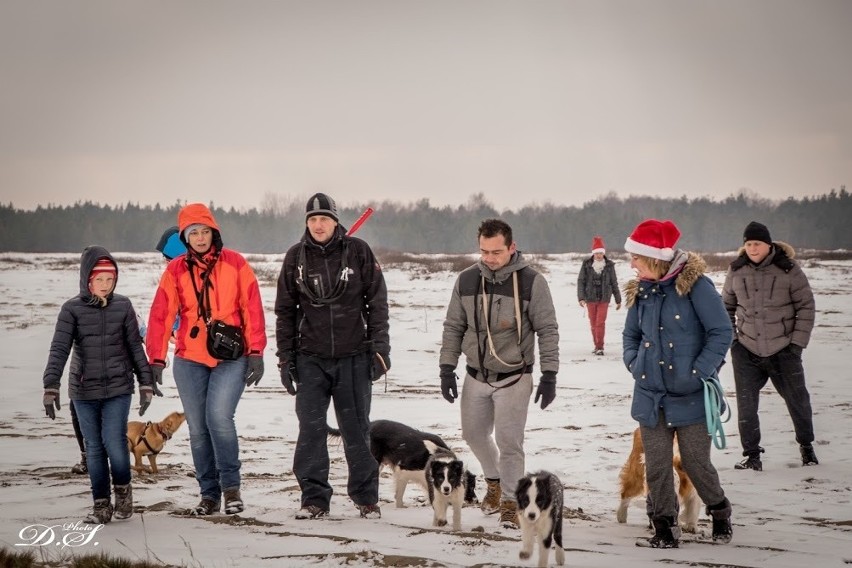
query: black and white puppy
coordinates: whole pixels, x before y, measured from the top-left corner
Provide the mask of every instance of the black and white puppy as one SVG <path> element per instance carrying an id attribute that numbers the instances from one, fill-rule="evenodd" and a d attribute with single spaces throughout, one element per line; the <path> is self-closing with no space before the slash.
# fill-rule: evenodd
<path id="1" fill-rule="evenodd" d="M 557 476 L 545 470 L 527 475 L 519 480 L 516 491 L 518 506 L 518 517 L 522 534 L 522 548 L 519 554 L 520 559 L 525 560 L 531 558 L 534 541 L 538 540 L 539 546 L 538 567 L 548 566 L 548 558 L 552 541 L 556 546 L 556 562 L 560 565 L 564 565 L 564 552 L 562 540 L 562 514 L 564 495 L 562 483 Z"/>
<path id="2" fill-rule="evenodd" d="M 428 493 L 429 489 L 424 473 L 426 464 L 435 448 L 441 448 L 449 450 L 449 446 L 437 435 L 419 430 L 399 422 L 388 420 L 375 420 L 370 423 L 370 438 L 371 452 L 380 466 L 389 466 L 392 470 L 395 483 L 395 500 L 397 508 L 404 508 L 403 496 L 408 483 L 413 482 L 419 485 Z M 477 503 L 475 491 L 476 476 L 465 470 L 466 481 L 464 499 L 468 503 Z M 340 431 L 329 427 L 329 435 L 339 437 Z"/>
<path id="3" fill-rule="evenodd" d="M 435 446 L 432 454 L 429 458 L 424 469 L 428 490 L 430 503 L 433 509 L 433 526 L 447 526 L 447 508 L 452 505 L 453 509 L 453 530 L 461 531 L 461 511 L 464 499 L 466 484 L 466 473 L 463 462 L 450 450 Z M 432 442 L 426 442 L 427 446 Z"/>

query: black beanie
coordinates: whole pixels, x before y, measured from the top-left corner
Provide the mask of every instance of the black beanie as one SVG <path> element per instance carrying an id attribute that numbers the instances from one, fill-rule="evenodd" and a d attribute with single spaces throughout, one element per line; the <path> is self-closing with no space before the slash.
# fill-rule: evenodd
<path id="1" fill-rule="evenodd" d="M 770 245 L 773 243 L 768 228 L 764 225 L 755 221 L 751 221 L 744 230 L 743 238 L 743 242 L 750 241 L 759 241 L 764 242 Z"/>
<path id="2" fill-rule="evenodd" d="M 312 216 L 319 215 L 324 215 L 333 219 L 337 222 L 339 222 L 336 205 L 335 201 L 329 196 L 323 193 L 315 193 L 308 201 L 306 207 L 306 220 Z"/>

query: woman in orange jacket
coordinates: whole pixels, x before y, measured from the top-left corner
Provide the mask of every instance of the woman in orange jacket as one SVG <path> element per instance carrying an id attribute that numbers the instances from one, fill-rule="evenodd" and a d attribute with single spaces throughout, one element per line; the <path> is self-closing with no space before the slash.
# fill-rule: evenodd
<path id="1" fill-rule="evenodd" d="M 146 338 L 146 346 L 154 378 L 161 384 L 173 323 L 178 316 L 180 324 L 175 334 L 175 352 L 173 374 L 189 427 L 191 449 L 202 501 L 190 512 L 195 515 L 208 515 L 219 512 L 223 498 L 225 514 L 240 513 L 244 507 L 240 493 L 240 466 L 238 441 L 234 419 L 236 408 L 245 387 L 258 383 L 263 373 L 263 351 L 266 345 L 264 316 L 257 280 L 250 266 L 242 255 L 223 246 L 219 227 L 209 209 L 201 203 L 186 205 L 178 214 L 180 237 L 188 252 L 171 261 L 162 276 L 151 307 Z"/>

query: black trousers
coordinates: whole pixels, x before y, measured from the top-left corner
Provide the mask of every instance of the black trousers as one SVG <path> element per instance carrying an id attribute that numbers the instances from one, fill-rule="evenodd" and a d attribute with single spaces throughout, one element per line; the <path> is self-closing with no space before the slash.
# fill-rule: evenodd
<path id="1" fill-rule="evenodd" d="M 760 391 L 769 379 L 785 402 L 794 426 L 796 441 L 800 444 L 811 444 L 814 440 L 812 410 L 801 358 L 786 348 L 768 357 L 761 357 L 752 353 L 737 341 L 730 347 L 735 380 L 739 431 L 744 456 L 759 455 L 761 436 L 758 412 Z"/>
<path id="2" fill-rule="evenodd" d="M 370 376 L 371 362 L 369 353 L 335 359 L 328 359 L 299 354 L 295 360 L 299 380 L 296 397 L 296 412 L 299 422 L 299 434 L 295 452 L 293 469 L 302 492 L 301 506 L 314 505 L 329 511 L 332 488 L 328 481 L 329 469 L 327 411 L 332 399 L 348 467 L 348 494 L 356 505 L 372 505 L 378 502 L 379 467 L 370 450 L 369 432 L 372 383 Z"/>

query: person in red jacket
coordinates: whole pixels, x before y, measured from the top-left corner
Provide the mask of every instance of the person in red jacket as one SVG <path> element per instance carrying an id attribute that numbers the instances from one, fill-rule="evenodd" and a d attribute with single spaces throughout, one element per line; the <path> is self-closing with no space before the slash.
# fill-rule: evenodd
<path id="1" fill-rule="evenodd" d="M 225 514 L 240 513 L 244 508 L 240 492 L 240 467 L 238 439 L 234 419 L 236 408 L 245 387 L 257 384 L 263 375 L 263 352 L 267 343 L 263 310 L 257 280 L 250 266 L 241 254 L 223 247 L 220 229 L 209 209 L 202 203 L 186 205 L 178 214 L 180 237 L 187 247 L 187 253 L 172 260 L 163 273 L 151 307 L 146 338 L 147 351 L 155 381 L 161 384 L 174 320 L 179 316 L 180 324 L 175 334 L 175 351 L 173 373 L 189 427 L 191 451 L 201 494 L 201 502 L 189 512 L 194 515 L 208 515 L 219 512 L 223 497 Z M 234 349 L 228 354 L 217 348 L 227 344 Z"/>

